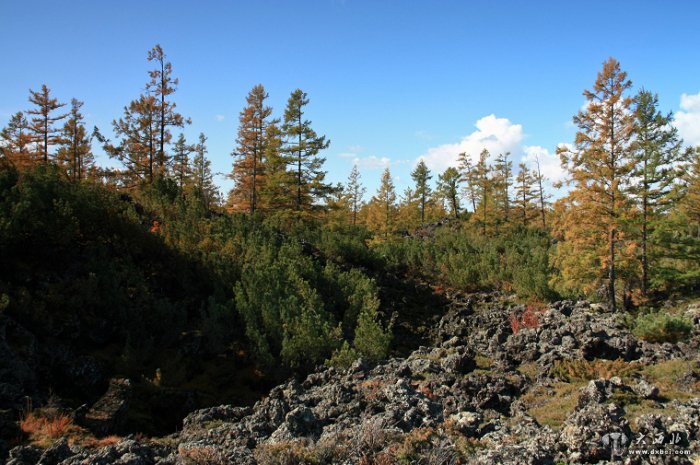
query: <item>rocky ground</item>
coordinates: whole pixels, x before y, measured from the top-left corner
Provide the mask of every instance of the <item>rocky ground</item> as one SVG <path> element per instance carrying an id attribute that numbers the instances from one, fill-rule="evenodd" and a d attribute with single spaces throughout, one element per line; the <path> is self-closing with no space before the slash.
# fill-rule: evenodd
<path id="1" fill-rule="evenodd" d="M 683 310 L 694 323 L 694 332 L 687 342 L 652 344 L 638 339 L 625 328 L 620 315 L 608 313 L 603 307 L 583 302 L 559 302 L 534 311 L 499 295 L 450 296 L 453 304 L 434 332 L 434 344 L 414 351 L 406 358 L 395 358 L 374 366 L 360 359 L 347 369 L 320 368 L 303 380 L 293 380 L 272 390 L 252 407 L 221 406 L 195 411 L 185 418 L 181 432 L 158 439 L 130 436 L 86 445 L 63 438 L 43 449 L 34 445 L 16 446 L 9 453 L 7 465 L 150 464 L 378 464 L 459 464 L 693 463 L 700 454 L 700 308 L 687 304 Z M 98 402 L 115 415 L 124 415 L 120 396 L 128 397 L 128 383 L 114 381 L 111 396 Z M 78 422 L 89 420 L 105 430 L 105 418 L 95 406 L 86 412 L 71 412 Z M 656 448 L 671 455 L 657 456 L 635 455 Z"/>

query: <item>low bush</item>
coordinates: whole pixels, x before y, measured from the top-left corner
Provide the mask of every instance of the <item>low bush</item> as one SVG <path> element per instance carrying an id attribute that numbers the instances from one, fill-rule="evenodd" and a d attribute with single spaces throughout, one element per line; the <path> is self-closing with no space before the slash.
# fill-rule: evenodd
<path id="1" fill-rule="evenodd" d="M 562 381 L 571 383 L 582 382 L 598 379 L 608 379 L 615 376 L 623 378 L 631 375 L 639 371 L 639 366 L 620 359 L 614 360 L 608 360 L 596 359 L 591 361 L 585 360 L 563 360 L 555 362 L 551 375 Z"/>
<path id="2" fill-rule="evenodd" d="M 178 450 L 178 454 L 184 465 L 223 465 L 228 463 L 223 452 L 213 447 L 195 447 L 193 448 L 182 448 Z"/>
<path id="3" fill-rule="evenodd" d="M 522 329 L 535 329 L 539 327 L 540 323 L 540 315 L 542 310 L 532 305 L 528 305 L 522 313 L 512 312 L 509 319 L 513 334 L 517 334 Z"/>
<path id="4" fill-rule="evenodd" d="M 639 316 L 635 319 L 632 331 L 635 336 L 648 342 L 657 343 L 669 342 L 674 343 L 687 339 L 690 335 L 693 328 L 692 323 L 682 317 L 665 313 L 651 313 Z"/>
<path id="5" fill-rule="evenodd" d="M 554 295 L 548 284 L 552 270 L 549 264 L 549 236 L 539 231 L 515 228 L 494 237 L 488 237 L 469 229 L 454 230 L 440 229 L 431 237 L 408 237 L 374 244 L 373 249 L 384 261 L 387 268 L 425 279 L 439 286 L 470 292 L 486 289 L 510 289 L 523 299 L 537 298 L 548 302 Z"/>
<path id="6" fill-rule="evenodd" d="M 56 440 L 63 437 L 67 437 L 70 442 L 81 442 L 85 437 L 90 436 L 88 432 L 82 428 L 74 424 L 70 416 L 63 414 L 55 414 L 45 415 L 32 411 L 22 416 L 19 423 L 20 428 L 22 432 L 28 435 L 31 443 L 39 447 L 46 448 L 50 447 Z"/>

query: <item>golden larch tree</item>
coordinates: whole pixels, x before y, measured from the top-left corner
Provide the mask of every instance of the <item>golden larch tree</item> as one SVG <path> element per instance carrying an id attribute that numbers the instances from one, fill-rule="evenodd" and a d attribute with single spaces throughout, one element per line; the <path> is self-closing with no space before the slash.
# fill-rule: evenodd
<path id="1" fill-rule="evenodd" d="M 32 135 L 30 131 L 29 124 L 25 116 L 21 111 L 13 115 L 5 128 L 0 133 L 0 152 L 2 156 L 20 170 L 24 170 L 31 166 L 35 161 L 32 149 Z"/>
<path id="2" fill-rule="evenodd" d="M 149 62 L 155 62 L 155 68 L 149 71 L 150 80 L 147 86 L 148 93 L 154 97 L 157 132 L 157 141 L 158 145 L 156 157 L 156 169 L 159 174 L 164 175 L 166 171 L 166 165 L 168 158 L 165 152 L 165 145 L 169 143 L 172 137 L 168 127 L 176 127 L 183 128 L 185 124 L 189 124 L 190 120 L 185 118 L 179 113 L 175 111 L 176 103 L 169 98 L 177 89 L 179 83 L 178 79 L 172 76 L 172 64 L 166 60 L 166 55 L 160 45 L 156 44 L 148 53 L 147 57 Z"/>
<path id="3" fill-rule="evenodd" d="M 84 122 L 84 118 L 80 110 L 84 103 L 76 99 L 72 99 L 71 104 L 71 110 L 68 118 L 61 131 L 60 146 L 56 156 L 58 164 L 61 166 L 71 180 L 75 182 L 80 182 L 94 172 L 95 166 L 94 156 L 92 152 L 91 142 L 92 138 L 88 133 Z"/>
<path id="4" fill-rule="evenodd" d="M 390 232 L 395 225 L 396 209 L 396 196 L 395 189 L 390 170 L 388 167 L 383 172 L 380 185 L 376 194 L 371 200 L 369 205 L 368 222 L 371 229 L 384 236 L 385 239 L 388 238 Z"/>
<path id="5" fill-rule="evenodd" d="M 269 119 L 273 109 L 265 104 L 266 100 L 269 96 L 263 85 L 258 84 L 251 90 L 246 98 L 247 106 L 240 112 L 238 135 L 236 141 L 238 145 L 232 154 L 235 159 L 231 176 L 236 184 L 229 194 L 228 205 L 231 210 L 247 210 L 253 215 L 258 205 L 258 196 L 265 182 L 265 174 L 264 157 L 267 149 L 268 137 L 268 131 L 271 123 L 277 124 Z"/>
<path id="6" fill-rule="evenodd" d="M 39 92 L 30 90 L 29 102 L 36 106 L 26 112 L 34 116 L 31 120 L 30 128 L 34 135 L 35 148 L 37 149 L 38 157 L 42 159 L 46 164 L 49 160 L 49 146 L 60 142 L 59 130 L 55 128 L 54 124 L 68 116 L 67 114 L 61 114 L 55 115 L 55 111 L 65 106 L 65 103 L 59 103 L 57 99 L 51 97 L 50 89 L 44 84 Z"/>
<path id="7" fill-rule="evenodd" d="M 516 216 L 523 226 L 527 227 L 532 220 L 537 216 L 537 207 L 534 203 L 537 197 L 536 186 L 536 179 L 532 172 L 525 163 L 520 163 L 518 167 L 519 171 L 515 179 L 515 196 L 514 200 L 516 212 Z"/>
<path id="8" fill-rule="evenodd" d="M 624 255 L 629 257 L 631 245 L 625 233 L 631 211 L 628 190 L 633 163 L 631 155 L 631 144 L 634 127 L 634 117 L 631 110 L 632 100 L 627 94 L 632 84 L 616 60 L 611 58 L 603 64 L 603 69 L 598 75 L 592 90 L 585 90 L 583 94 L 587 102 L 586 108 L 580 111 L 573 119 L 578 128 L 573 149 L 561 147 L 558 151 L 563 165 L 568 172 L 572 189 L 563 205 L 577 211 L 566 214 L 567 221 L 560 224 L 560 232 L 571 248 L 567 253 L 579 254 L 590 253 L 593 247 L 596 251 L 599 267 L 607 280 L 606 295 L 612 310 L 616 310 L 616 286 L 618 266 Z M 560 255 L 560 268 L 564 263 Z"/>

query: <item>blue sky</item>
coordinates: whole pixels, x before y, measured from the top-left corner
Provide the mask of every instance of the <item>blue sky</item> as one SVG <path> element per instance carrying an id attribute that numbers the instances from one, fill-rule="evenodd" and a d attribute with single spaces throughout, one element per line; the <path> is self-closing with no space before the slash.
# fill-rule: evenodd
<path id="1" fill-rule="evenodd" d="M 511 150 L 516 163 L 523 157 L 541 156 L 551 177 L 561 176 L 553 153 L 558 143 L 572 142 L 575 132 L 570 119 L 583 104 L 582 90 L 591 87 L 604 59 L 615 56 L 638 89 L 642 87 L 659 93 L 662 110 L 676 112 L 680 131 L 688 143 L 700 144 L 700 1 L 619 1 L 370 1 L 340 0 L 298 1 L 32 1 L 0 0 L 0 39 L 4 72 L 0 73 L 0 125 L 5 125 L 12 113 L 28 108 L 28 91 L 46 83 L 64 103 L 74 97 L 84 101 L 88 124 L 109 133 L 111 121 L 121 115 L 122 108 L 139 95 L 148 79 L 146 53 L 156 42 L 162 45 L 181 84 L 175 96 L 180 111 L 194 121 L 184 132 L 193 142 L 200 131 L 209 136 L 209 152 L 216 172 L 229 172 L 239 113 L 252 86 L 260 82 L 267 88 L 276 116 L 281 116 L 289 93 L 299 87 L 309 94 L 308 115 L 317 131 L 333 141 L 326 153 L 329 180 L 343 182 L 356 162 L 370 193 L 375 191 L 383 166 L 390 165 L 400 191 L 409 184 L 411 167 L 422 156 L 436 172 L 451 164 L 457 151 L 465 150 L 476 155 L 483 145 L 493 151 Z M 231 182 L 218 178 L 225 190 Z"/>

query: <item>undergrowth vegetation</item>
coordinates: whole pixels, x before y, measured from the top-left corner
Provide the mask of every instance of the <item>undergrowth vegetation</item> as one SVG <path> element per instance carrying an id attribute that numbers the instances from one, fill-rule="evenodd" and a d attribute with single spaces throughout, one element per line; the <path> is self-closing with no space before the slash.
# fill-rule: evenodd
<path id="1" fill-rule="evenodd" d="M 433 237 L 407 237 L 377 244 L 374 249 L 385 260 L 388 267 L 441 284 L 447 287 L 470 292 L 487 289 L 512 291 L 524 299 L 536 297 L 547 301 L 555 296 L 548 284 L 551 271 L 549 263 L 549 238 L 547 233 L 533 229 L 515 228 L 495 236 L 486 236 L 470 228 L 444 229 L 436 230 Z"/>
<path id="2" fill-rule="evenodd" d="M 27 435 L 31 444 L 43 448 L 47 448 L 53 445 L 59 438 L 66 438 L 70 446 L 75 445 L 90 448 L 100 448 L 115 444 L 122 439 L 117 436 L 111 435 L 98 438 L 81 426 L 76 425 L 72 417 L 64 413 L 53 411 L 37 411 L 25 412 L 21 417 L 19 423 L 20 430 Z"/>
<path id="3" fill-rule="evenodd" d="M 419 234 L 375 236 L 365 227 L 329 221 L 327 217 L 290 212 L 230 213 L 206 205 L 196 191 L 184 192 L 173 179 L 157 176 L 151 184 L 126 194 L 108 189 L 96 182 L 68 183 L 57 167 L 48 164 L 21 173 L 8 165 L 0 169 L 0 310 L 44 340 L 50 338 L 77 356 L 88 354 L 104 364 L 106 373 L 136 379 L 135 411 L 155 408 L 150 414 L 136 413 L 133 421 L 142 426 L 158 424 L 158 431 L 173 426 L 193 405 L 186 404 L 177 389 L 192 389 L 204 405 L 214 399 L 249 404 L 260 390 L 289 375 L 303 375 L 323 363 L 346 368 L 359 357 L 376 362 L 427 341 L 414 336 L 428 334 L 444 293 L 492 290 L 511 292 L 527 305 L 510 319 L 512 332 L 537 327 L 547 302 L 558 296 L 552 288 L 551 237 L 544 229 L 505 225 L 497 234 L 485 234 L 458 218 Z M 632 323 L 635 335 L 650 342 L 677 342 L 688 336 L 692 325 L 681 316 L 649 313 L 636 317 Z M 46 366 L 46 383 L 55 383 L 73 399 L 94 399 L 105 383 L 89 385 Z M 218 398 L 223 389 L 230 398 Z"/>
<path id="4" fill-rule="evenodd" d="M 675 343 L 687 339 L 692 332 L 693 328 L 692 323 L 682 316 L 660 312 L 658 313 L 650 313 L 638 316 L 634 319 L 633 323 L 632 332 L 638 337 L 649 342 L 658 343 L 668 342 Z"/>

